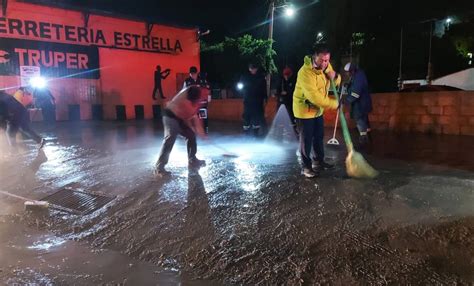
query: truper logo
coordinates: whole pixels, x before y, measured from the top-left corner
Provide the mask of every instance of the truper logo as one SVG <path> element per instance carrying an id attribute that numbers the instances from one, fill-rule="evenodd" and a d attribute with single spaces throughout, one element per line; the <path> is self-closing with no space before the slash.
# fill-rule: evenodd
<path id="1" fill-rule="evenodd" d="M 4 64 L 10 61 L 10 54 L 8 52 L 1 50 L 0 51 L 0 64 Z"/>

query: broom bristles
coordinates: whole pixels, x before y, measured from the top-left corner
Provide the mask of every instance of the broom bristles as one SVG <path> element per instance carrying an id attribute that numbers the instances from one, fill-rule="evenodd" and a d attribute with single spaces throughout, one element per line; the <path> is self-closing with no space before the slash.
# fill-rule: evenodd
<path id="1" fill-rule="evenodd" d="M 349 152 L 349 153 L 346 159 L 346 169 L 347 173 L 350 177 L 359 178 L 375 178 L 379 173 L 371 166 L 367 162 L 361 154 L 353 150 Z"/>

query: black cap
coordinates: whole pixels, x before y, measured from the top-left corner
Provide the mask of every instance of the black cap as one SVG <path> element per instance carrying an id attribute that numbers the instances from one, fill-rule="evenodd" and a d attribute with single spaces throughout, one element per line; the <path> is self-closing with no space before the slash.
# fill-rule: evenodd
<path id="1" fill-rule="evenodd" d="M 197 67 L 193 66 L 191 68 L 190 66 L 189 73 L 197 73 L 198 71 Z"/>

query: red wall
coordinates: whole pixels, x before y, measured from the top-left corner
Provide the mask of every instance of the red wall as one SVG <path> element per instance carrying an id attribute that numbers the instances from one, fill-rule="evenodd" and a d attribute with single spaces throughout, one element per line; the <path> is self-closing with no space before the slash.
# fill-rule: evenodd
<path id="1" fill-rule="evenodd" d="M 135 105 L 144 105 L 145 111 L 145 118 L 152 118 L 152 104 L 163 104 L 162 100 L 155 101 L 151 99 L 154 82 L 154 73 L 156 65 L 161 65 L 162 69 L 171 68 L 171 75 L 162 82 L 163 90 L 168 99 L 177 92 L 177 74 L 188 73 L 189 67 L 193 65 L 199 67 L 199 44 L 196 38 L 196 30 L 171 27 L 160 25 L 154 25 L 150 36 L 170 39 L 172 44 L 178 39 L 183 50 L 171 54 L 119 49 L 113 47 L 114 32 L 147 35 L 147 30 L 145 22 L 141 22 L 97 15 L 90 15 L 87 28 L 102 31 L 110 47 L 99 47 L 100 79 L 54 78 L 48 78 L 48 84 L 57 102 L 57 119 L 62 120 L 68 120 L 68 104 L 79 104 L 81 108 L 81 119 L 91 119 L 91 104 L 103 104 L 105 119 L 116 119 L 115 105 L 126 105 L 127 118 L 131 119 L 135 118 Z M 9 0 L 6 18 L 44 22 L 81 27 L 85 26 L 84 17 L 81 12 L 48 7 Z M 28 36 L 15 34 L 0 33 L 0 38 L 11 38 L 88 45 L 88 43 L 54 39 L 46 40 L 32 35 Z M 20 76 L 0 76 L 0 87 L 12 94 L 20 84 Z"/>

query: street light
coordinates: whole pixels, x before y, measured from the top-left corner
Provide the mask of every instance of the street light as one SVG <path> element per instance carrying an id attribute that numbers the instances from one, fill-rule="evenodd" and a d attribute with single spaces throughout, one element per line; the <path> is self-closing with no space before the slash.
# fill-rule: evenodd
<path id="1" fill-rule="evenodd" d="M 268 39 L 270 40 L 270 51 L 272 48 L 273 34 L 274 18 L 274 14 L 276 9 L 285 8 L 285 15 L 288 17 L 293 17 L 295 13 L 295 10 L 292 5 L 289 4 L 275 5 L 275 0 L 272 0 L 270 4 L 270 11 L 269 9 L 270 15 L 269 35 Z M 270 72 L 268 72 L 267 77 L 267 94 L 269 97 L 270 93 L 270 90 L 271 76 Z"/>
<path id="2" fill-rule="evenodd" d="M 445 22 L 446 22 L 447 31 L 448 29 L 449 31 L 449 27 L 452 22 L 452 18 L 448 17 Z"/>
<path id="3" fill-rule="evenodd" d="M 33 88 L 37 88 L 40 89 L 45 88 L 47 84 L 46 81 L 43 77 L 34 77 L 30 79 L 30 84 Z"/>
<path id="4" fill-rule="evenodd" d="M 285 11 L 285 15 L 288 17 L 293 17 L 295 13 L 295 11 L 293 7 L 290 6 L 286 8 Z"/>

